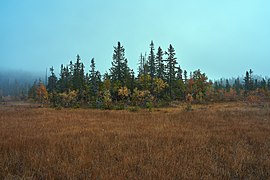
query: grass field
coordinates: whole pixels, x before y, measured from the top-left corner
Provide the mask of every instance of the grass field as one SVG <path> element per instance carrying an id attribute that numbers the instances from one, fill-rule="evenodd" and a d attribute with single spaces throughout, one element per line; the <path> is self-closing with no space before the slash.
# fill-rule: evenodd
<path id="1" fill-rule="evenodd" d="M 228 103 L 220 104 L 196 106 L 193 111 L 187 112 L 180 108 L 153 109 L 152 113 L 144 109 L 137 112 L 81 109 L 65 109 L 59 110 L 26 106 L 0 106 L 0 179 L 26 178 L 35 179 L 269 179 L 270 175 L 270 104 L 256 105 L 249 105 L 245 103 Z"/>

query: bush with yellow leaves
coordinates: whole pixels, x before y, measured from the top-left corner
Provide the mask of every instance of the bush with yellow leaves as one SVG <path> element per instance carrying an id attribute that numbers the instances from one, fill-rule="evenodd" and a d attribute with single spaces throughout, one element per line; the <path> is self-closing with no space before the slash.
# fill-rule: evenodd
<path id="1" fill-rule="evenodd" d="M 36 88 L 36 96 L 37 94 L 36 100 L 41 103 L 46 103 L 48 99 L 48 93 L 45 86 L 42 82 L 39 82 L 39 84 Z"/>
<path id="2" fill-rule="evenodd" d="M 121 87 L 118 91 L 118 96 L 119 96 L 123 99 L 127 98 L 128 97 L 130 93 L 129 89 L 125 86 L 123 87 Z"/>
<path id="3" fill-rule="evenodd" d="M 167 84 L 168 83 L 159 78 L 154 78 L 154 92 L 158 95 L 159 95 L 168 87 L 170 86 Z"/>
<path id="4" fill-rule="evenodd" d="M 137 106 L 146 107 L 147 104 L 152 103 L 153 103 L 154 99 L 153 95 L 151 94 L 149 90 L 139 90 L 136 88 L 135 88 L 132 96 L 132 100 L 133 104 Z"/>
<path id="5" fill-rule="evenodd" d="M 64 107 L 73 107 L 75 106 L 77 102 L 78 92 L 74 90 L 72 91 L 60 93 L 58 95 L 60 101 L 59 104 Z"/>
<path id="6" fill-rule="evenodd" d="M 111 94 L 109 90 L 105 90 L 103 93 L 103 107 L 106 109 L 110 109 L 112 106 L 112 101 Z"/>

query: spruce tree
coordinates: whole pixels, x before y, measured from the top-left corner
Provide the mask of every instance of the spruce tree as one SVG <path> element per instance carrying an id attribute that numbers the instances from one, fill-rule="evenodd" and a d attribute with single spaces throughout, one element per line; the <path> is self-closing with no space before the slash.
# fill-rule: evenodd
<path id="1" fill-rule="evenodd" d="M 254 83 L 253 76 L 253 72 L 250 68 L 249 73 L 249 90 L 254 90 Z"/>
<path id="2" fill-rule="evenodd" d="M 154 69 L 156 68 L 155 63 L 155 58 L 154 49 L 154 45 L 153 41 L 151 41 L 150 46 L 150 53 L 148 57 L 148 64 L 149 70 L 149 74 L 151 78 L 151 83 L 153 83 L 153 78 L 154 80 L 156 70 Z"/>
<path id="3" fill-rule="evenodd" d="M 250 75 L 248 71 L 246 71 L 246 76 L 244 78 L 244 84 L 245 92 L 249 91 L 250 89 Z"/>
<path id="4" fill-rule="evenodd" d="M 68 81 L 69 82 L 68 80 L 69 76 L 69 72 L 68 67 L 64 67 L 63 63 L 62 65 L 61 63 L 60 78 L 58 82 L 58 86 L 59 92 L 66 92 L 71 89 L 70 88 Z"/>
<path id="5" fill-rule="evenodd" d="M 164 80 L 165 78 L 165 69 L 163 61 L 164 61 L 163 58 L 164 53 L 163 52 L 161 48 L 162 47 L 159 47 L 156 55 L 156 71 L 157 77 Z"/>
<path id="6" fill-rule="evenodd" d="M 231 87 L 229 83 L 229 81 L 230 80 L 226 79 L 226 91 L 229 92 L 230 91 L 230 87 Z"/>
<path id="7" fill-rule="evenodd" d="M 177 69 L 177 79 L 183 81 L 183 77 L 182 74 L 183 72 L 180 66 L 180 64 Z"/>
<path id="8" fill-rule="evenodd" d="M 131 76 L 131 70 L 128 66 L 128 62 L 126 58 L 124 61 L 123 68 L 123 79 L 124 85 L 122 86 L 128 86 L 126 87 L 130 88 Z"/>
<path id="9" fill-rule="evenodd" d="M 94 96 L 96 96 L 98 92 L 98 84 L 100 80 L 99 77 L 100 79 L 100 75 L 98 74 L 101 74 L 97 71 L 96 70 L 95 66 L 95 62 L 94 58 L 91 59 L 90 70 L 89 69 L 90 74 L 89 76 L 90 80 L 91 94 Z"/>
<path id="10" fill-rule="evenodd" d="M 148 67 L 147 69 L 146 57 L 146 53 L 144 56 L 141 52 L 139 61 L 138 66 L 139 64 L 138 71 L 138 77 L 145 76 L 147 73 Z"/>
<path id="11" fill-rule="evenodd" d="M 235 81 L 234 86 L 235 92 L 236 90 L 237 95 L 240 95 L 240 91 L 242 87 L 241 86 L 240 78 L 238 77 Z"/>
<path id="12" fill-rule="evenodd" d="M 150 47 L 150 52 L 148 58 L 147 67 L 148 65 L 148 73 L 150 77 L 150 92 L 153 93 L 154 83 L 154 79 L 156 70 L 155 67 L 156 69 L 155 62 L 154 46 L 153 40 L 152 42 L 151 40 Z"/>
<path id="13" fill-rule="evenodd" d="M 177 67 L 176 68 L 177 63 L 176 59 L 177 59 L 175 56 L 175 50 L 171 44 L 170 43 L 168 50 L 169 51 L 165 53 L 168 55 L 167 61 L 166 59 L 167 63 L 167 67 L 166 65 L 167 73 L 167 81 L 169 85 L 169 94 L 171 99 L 173 99 L 173 95 L 174 83 L 176 79 Z"/>
<path id="14" fill-rule="evenodd" d="M 127 60 L 125 57 L 125 50 L 123 46 L 122 47 L 120 42 L 118 42 L 116 47 L 114 47 L 114 51 L 113 56 L 112 66 L 110 69 L 110 76 L 113 83 L 120 82 L 122 87 L 126 85 L 125 82 L 127 77 L 129 73 L 129 69 L 127 64 Z"/>
<path id="15" fill-rule="evenodd" d="M 68 70 L 66 70 L 67 72 L 66 71 L 67 84 L 66 82 L 67 86 L 67 87 L 69 90 L 74 89 L 73 86 L 73 81 L 74 69 L 74 65 L 72 61 L 70 61 L 70 62 L 66 69 Z"/>
<path id="16" fill-rule="evenodd" d="M 186 85 L 188 80 L 187 72 L 188 71 L 184 70 L 184 81 Z"/>
<path id="17" fill-rule="evenodd" d="M 57 78 L 54 72 L 54 70 L 53 65 L 50 69 L 51 74 L 48 78 L 48 81 L 47 90 L 49 93 L 54 92 L 56 91 L 57 85 Z"/>
<path id="18" fill-rule="evenodd" d="M 84 70 L 84 66 L 79 55 L 77 55 L 77 59 L 75 64 L 74 65 L 73 82 L 73 86 L 74 90 L 78 90 L 81 91 L 84 89 L 85 85 Z"/>
<path id="19" fill-rule="evenodd" d="M 138 77 L 142 76 L 144 72 L 144 58 L 141 52 L 139 62 L 138 73 Z"/>
<path id="20" fill-rule="evenodd" d="M 131 75 L 130 87 L 131 93 L 132 95 L 135 88 L 135 74 L 133 70 L 132 69 L 130 73 Z"/>
<path id="21" fill-rule="evenodd" d="M 143 59 L 144 68 L 143 69 L 143 75 L 146 76 L 149 70 L 149 67 L 147 61 L 147 56 L 146 51 Z"/>

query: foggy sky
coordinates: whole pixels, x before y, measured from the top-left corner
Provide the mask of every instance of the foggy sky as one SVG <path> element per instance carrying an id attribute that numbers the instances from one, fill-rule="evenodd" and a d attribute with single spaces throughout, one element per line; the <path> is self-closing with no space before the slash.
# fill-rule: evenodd
<path id="1" fill-rule="evenodd" d="M 199 68 L 211 78 L 230 77 L 242 75 L 251 67 L 257 75 L 270 76 L 270 0 L 228 0 L 224 1 L 206 0 L 187 1 L 181 0 L 117 0 L 113 1 L 109 0 L 48 0 L 44 1 L 30 0 L 2 0 L 0 4 L 0 21 L 1 25 L 0 32 L 1 39 L 0 44 L 0 69 L 19 69 L 27 71 L 43 72 L 52 65 L 57 71 L 61 64 L 68 64 L 70 60 L 74 61 L 79 53 L 88 70 L 91 58 L 95 58 L 97 68 L 103 73 L 111 67 L 113 48 L 119 40 L 124 46 L 130 67 L 137 71 L 137 65 L 140 53 L 149 52 L 149 44 L 153 39 L 156 51 L 159 45 L 165 51 L 171 43 L 175 48 L 179 64 L 188 71 L 193 71 Z"/>

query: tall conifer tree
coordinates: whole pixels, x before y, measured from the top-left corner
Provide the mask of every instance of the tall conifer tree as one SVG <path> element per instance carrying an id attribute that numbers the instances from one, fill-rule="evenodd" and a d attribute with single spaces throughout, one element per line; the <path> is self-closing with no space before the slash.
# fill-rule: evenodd
<path id="1" fill-rule="evenodd" d="M 171 44 L 170 43 L 168 50 L 169 51 L 165 53 L 168 55 L 167 61 L 166 59 L 167 63 L 166 69 L 167 71 L 167 81 L 169 85 L 169 93 L 171 100 L 173 97 L 173 89 L 174 89 L 173 85 L 175 81 L 176 78 L 177 68 L 176 66 L 177 64 L 176 58 L 177 59 L 175 56 L 175 50 Z"/>
<path id="2" fill-rule="evenodd" d="M 55 92 L 57 87 L 57 78 L 54 72 L 54 68 L 52 66 L 50 69 L 51 74 L 48 78 L 48 83 L 47 88 L 48 92 Z"/>
<path id="3" fill-rule="evenodd" d="M 110 69 L 110 73 L 111 79 L 113 83 L 120 82 L 122 87 L 126 85 L 127 81 L 127 80 L 130 76 L 130 70 L 127 63 L 128 63 L 127 58 L 125 58 L 125 50 L 123 46 L 122 47 L 120 42 L 118 42 L 116 47 L 114 47 L 114 51 L 113 56 L 112 66 Z"/>
<path id="4" fill-rule="evenodd" d="M 159 47 L 156 55 L 156 71 L 157 77 L 164 80 L 165 78 L 165 71 L 163 56 L 164 54 L 161 48 L 162 47 Z"/>

